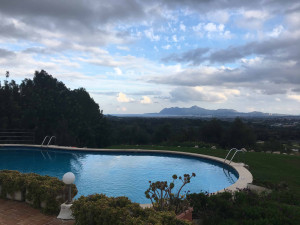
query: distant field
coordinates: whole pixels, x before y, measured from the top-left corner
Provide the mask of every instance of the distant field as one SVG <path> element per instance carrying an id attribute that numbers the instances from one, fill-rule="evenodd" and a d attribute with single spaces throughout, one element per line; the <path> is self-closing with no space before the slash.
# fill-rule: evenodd
<path id="1" fill-rule="evenodd" d="M 286 183 L 291 190 L 300 198 L 300 156 L 291 155 L 273 154 L 257 152 L 249 152 L 245 153 L 238 153 L 235 158 L 234 162 L 243 162 L 248 165 L 249 165 L 249 169 L 252 174 L 254 178 L 254 183 L 261 185 L 267 185 L 278 184 L 282 182 Z M 209 155 L 224 158 L 228 152 L 222 149 L 195 148 L 187 147 L 175 147 L 153 146 L 139 146 L 122 145 L 118 146 L 112 146 L 108 148 L 115 149 L 143 149 L 166 150 L 188 152 Z"/>

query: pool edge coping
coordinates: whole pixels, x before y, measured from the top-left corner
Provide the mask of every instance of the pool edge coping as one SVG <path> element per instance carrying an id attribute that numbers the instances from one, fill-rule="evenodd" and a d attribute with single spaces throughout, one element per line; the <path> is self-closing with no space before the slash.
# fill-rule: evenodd
<path id="1" fill-rule="evenodd" d="M 235 191 L 241 189 L 247 188 L 248 184 L 253 182 L 253 177 L 249 170 L 245 168 L 243 163 L 238 163 L 232 162 L 229 164 L 228 162 L 224 162 L 224 159 L 217 157 L 206 155 L 194 153 L 187 152 L 173 151 L 168 150 L 134 149 L 122 149 L 88 148 L 83 148 L 63 146 L 52 145 L 46 146 L 37 145 L 21 144 L 0 144 L 0 147 L 22 147 L 45 148 L 51 148 L 67 150 L 83 151 L 106 152 L 131 152 L 136 153 L 140 152 L 147 153 L 164 153 L 176 155 L 181 155 L 192 156 L 198 158 L 203 158 L 208 159 L 222 163 L 234 169 L 239 175 L 238 180 L 233 184 L 221 190 L 212 193 L 210 194 L 214 194 L 226 191 Z"/>

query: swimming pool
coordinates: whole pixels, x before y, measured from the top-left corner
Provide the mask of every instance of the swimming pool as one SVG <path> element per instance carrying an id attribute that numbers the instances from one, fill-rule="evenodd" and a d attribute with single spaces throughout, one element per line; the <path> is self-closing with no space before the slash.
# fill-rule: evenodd
<path id="1" fill-rule="evenodd" d="M 77 198 L 83 195 L 87 195 L 95 193 L 103 193 L 109 196 L 126 196 L 134 202 L 143 203 L 151 203 L 145 197 L 144 193 L 149 186 L 149 181 L 172 181 L 172 174 L 182 175 L 186 173 L 191 174 L 196 172 L 196 177 L 191 179 L 191 183 L 186 185 L 184 191 L 190 190 L 191 193 L 196 192 L 206 191 L 210 193 L 218 191 L 228 187 L 236 182 L 239 176 L 235 170 L 227 165 L 219 162 L 207 159 L 175 154 L 171 154 L 147 152 L 113 152 L 105 151 L 101 152 L 87 151 L 74 151 L 59 149 L 55 149 L 20 147 L 0 147 L 0 169 L 17 170 L 24 173 L 30 172 L 57 177 L 61 179 L 64 173 L 71 171 L 75 174 L 76 178 L 75 183 L 78 189 Z M 181 185 L 179 180 L 174 187 Z"/>

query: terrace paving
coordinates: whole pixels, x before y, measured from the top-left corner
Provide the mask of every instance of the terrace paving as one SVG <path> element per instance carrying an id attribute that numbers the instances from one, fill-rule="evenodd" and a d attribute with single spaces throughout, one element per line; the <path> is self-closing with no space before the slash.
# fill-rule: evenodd
<path id="1" fill-rule="evenodd" d="M 24 202 L 12 201 L 13 200 L 0 199 L 0 225 L 58 225 L 62 224 L 67 225 L 71 225 L 75 224 L 74 220 L 65 220 L 57 219 L 56 216 L 52 216 L 46 215 L 41 213 L 40 210 L 36 209 L 33 208 Z"/>

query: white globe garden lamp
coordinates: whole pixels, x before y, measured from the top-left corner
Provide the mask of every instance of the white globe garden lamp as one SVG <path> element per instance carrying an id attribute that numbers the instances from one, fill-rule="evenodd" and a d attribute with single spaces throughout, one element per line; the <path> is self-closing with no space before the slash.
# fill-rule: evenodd
<path id="1" fill-rule="evenodd" d="M 72 172 L 68 172 L 63 175 L 63 179 L 62 179 L 64 183 L 68 186 L 68 198 L 67 202 L 62 204 L 60 212 L 57 218 L 62 219 L 74 219 L 71 209 L 72 203 L 71 191 L 71 187 L 75 180 L 75 176 Z"/>
<path id="2" fill-rule="evenodd" d="M 63 178 L 63 182 L 67 185 L 68 185 L 68 199 L 67 204 L 71 204 L 72 200 L 71 193 L 71 186 L 74 182 L 75 180 L 75 176 L 72 172 L 68 172 L 64 174 Z"/>
<path id="3" fill-rule="evenodd" d="M 70 185 L 70 184 L 74 183 L 75 179 L 75 175 L 71 172 L 68 172 L 64 174 L 63 178 L 63 182 L 66 184 Z"/>

